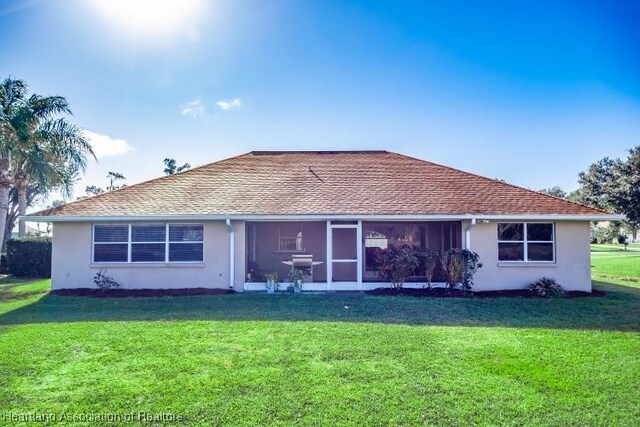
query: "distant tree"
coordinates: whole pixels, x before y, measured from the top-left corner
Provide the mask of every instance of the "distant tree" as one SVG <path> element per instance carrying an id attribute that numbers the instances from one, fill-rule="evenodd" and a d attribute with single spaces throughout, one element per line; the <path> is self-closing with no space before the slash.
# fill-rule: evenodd
<path id="1" fill-rule="evenodd" d="M 616 178 L 610 185 L 608 197 L 612 206 L 618 211 L 626 216 L 624 226 L 632 232 L 634 241 L 636 239 L 638 229 L 640 225 L 640 146 L 629 150 L 629 157 L 623 162 L 617 163 L 615 167 Z"/>
<path id="2" fill-rule="evenodd" d="M 569 197 L 586 205 L 612 212 L 618 212 L 624 214 L 626 218 L 623 222 L 623 227 L 630 231 L 635 241 L 640 224 L 640 146 L 629 149 L 629 155 L 625 160 L 605 158 L 589 166 L 587 170 L 579 174 L 579 189 Z"/>
<path id="3" fill-rule="evenodd" d="M 611 159 L 606 157 L 601 160 L 589 166 L 587 170 L 580 173 L 578 182 L 580 186 L 575 196 L 580 202 L 588 206 L 609 211 L 613 211 L 615 207 L 612 202 L 613 189 L 617 186 L 616 182 L 619 178 L 619 172 L 623 162 L 619 159 Z"/>
<path id="4" fill-rule="evenodd" d="M 573 202 L 578 203 L 582 203 L 582 201 L 579 190 L 574 190 L 567 194 L 567 195 L 566 199 Z"/>
<path id="5" fill-rule="evenodd" d="M 182 172 L 189 169 L 192 166 L 188 163 L 186 163 L 180 166 L 177 166 L 176 160 L 171 158 L 165 158 L 164 160 L 165 168 L 163 172 L 167 175 L 173 175 L 173 174 Z"/>
<path id="6" fill-rule="evenodd" d="M 567 198 L 567 194 L 561 187 L 557 186 L 553 186 L 553 187 L 541 189 L 539 192 L 545 194 L 556 197 L 565 199 Z"/>
<path id="7" fill-rule="evenodd" d="M 123 187 L 127 185 L 125 184 L 117 185 L 118 182 L 126 180 L 125 176 L 120 173 L 112 171 L 109 171 L 107 175 L 107 179 L 109 179 L 109 186 L 107 187 L 107 191 L 112 191 Z"/>
<path id="8" fill-rule="evenodd" d="M 93 196 L 104 193 L 104 189 L 101 188 L 94 185 L 90 185 L 92 186 L 86 186 L 85 191 L 86 195 L 89 196 Z"/>

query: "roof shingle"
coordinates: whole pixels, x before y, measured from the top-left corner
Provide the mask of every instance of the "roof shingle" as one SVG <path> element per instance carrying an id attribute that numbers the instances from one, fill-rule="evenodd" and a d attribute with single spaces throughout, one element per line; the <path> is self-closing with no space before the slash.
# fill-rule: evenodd
<path id="1" fill-rule="evenodd" d="M 99 216 L 224 215 L 287 215 L 308 214 L 331 215 L 523 215 L 605 215 L 602 211 L 445 166 L 386 151 L 351 151 L 263 152 L 255 151 L 176 174 L 152 180 L 36 213 L 31 216 Z"/>

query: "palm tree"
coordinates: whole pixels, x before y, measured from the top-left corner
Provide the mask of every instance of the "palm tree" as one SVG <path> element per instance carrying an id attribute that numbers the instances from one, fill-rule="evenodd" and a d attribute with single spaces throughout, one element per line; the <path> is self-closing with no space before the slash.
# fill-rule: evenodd
<path id="1" fill-rule="evenodd" d="M 10 194 L 13 184 L 13 174 L 11 170 L 11 156 L 13 149 L 16 144 L 17 132 L 13 125 L 13 121 L 26 97 L 27 89 L 26 84 L 21 80 L 6 78 L 0 85 L 0 242 L 4 242 L 4 238 Z"/>
<path id="2" fill-rule="evenodd" d="M 64 118 L 54 118 L 57 112 L 70 112 L 65 98 L 32 96 L 24 105 L 18 121 L 15 126 L 18 130 L 19 143 L 14 151 L 13 161 L 14 169 L 14 184 L 17 190 L 19 215 L 24 216 L 28 205 L 27 195 L 30 184 L 34 181 L 41 183 L 40 187 L 46 191 L 61 190 L 66 197 L 70 197 L 73 185 L 79 172 L 84 172 L 88 156 L 95 157 L 91 146 L 83 135 L 82 130 L 70 123 Z M 19 219 L 19 236 L 24 236 L 26 228 L 24 221 Z"/>
<path id="3" fill-rule="evenodd" d="M 14 184 L 17 192 L 19 216 L 25 215 L 28 203 L 27 194 L 31 181 L 37 181 L 45 191 L 60 189 L 69 194 L 73 183 L 79 171 L 83 171 L 86 166 L 87 155 L 95 156 L 90 145 L 78 128 L 59 116 L 65 114 L 72 114 L 65 97 L 56 96 L 44 97 L 35 94 L 27 97 L 27 88 L 23 81 L 7 78 L 0 85 L 0 173 L 0 242 L 4 241 L 5 228 L 10 192 Z M 21 219 L 19 229 L 20 235 L 24 235 L 25 225 Z"/>

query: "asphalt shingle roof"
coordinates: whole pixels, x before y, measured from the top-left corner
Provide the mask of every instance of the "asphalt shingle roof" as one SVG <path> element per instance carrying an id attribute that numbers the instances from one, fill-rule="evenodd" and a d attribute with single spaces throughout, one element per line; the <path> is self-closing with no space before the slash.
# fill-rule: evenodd
<path id="1" fill-rule="evenodd" d="M 382 151 L 259 152 L 255 151 L 193 169 L 176 175 L 166 176 L 36 213 L 32 216 L 92 216 L 223 215 L 286 215 L 305 214 L 338 215 L 462 215 L 466 214 L 489 215 L 546 215 L 555 214 L 578 215 L 604 215 L 602 211 L 452 168 L 394 153 Z"/>

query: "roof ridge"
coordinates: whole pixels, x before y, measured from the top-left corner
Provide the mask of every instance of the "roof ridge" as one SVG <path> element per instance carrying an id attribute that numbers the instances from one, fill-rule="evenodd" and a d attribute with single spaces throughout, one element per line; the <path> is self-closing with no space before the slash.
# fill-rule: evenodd
<path id="1" fill-rule="evenodd" d="M 259 155 L 272 155 L 295 154 L 362 154 L 387 154 L 390 152 L 386 150 L 253 150 L 246 154 Z"/>
<path id="2" fill-rule="evenodd" d="M 506 181 L 488 177 L 453 167 L 418 158 L 412 156 L 394 152 L 389 152 L 389 153 L 409 158 L 421 162 L 430 164 L 447 169 L 462 173 L 493 182 L 501 184 L 532 193 L 568 203 L 586 208 L 605 214 L 610 214 L 610 213 L 599 208 L 595 208 L 581 203 L 558 197 L 520 186 Z"/>

